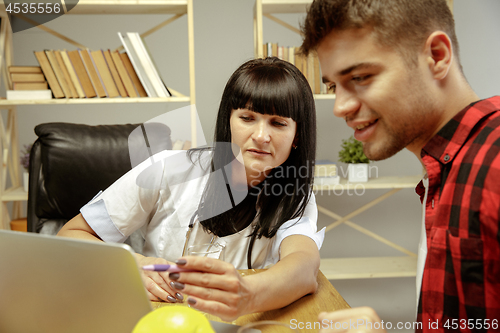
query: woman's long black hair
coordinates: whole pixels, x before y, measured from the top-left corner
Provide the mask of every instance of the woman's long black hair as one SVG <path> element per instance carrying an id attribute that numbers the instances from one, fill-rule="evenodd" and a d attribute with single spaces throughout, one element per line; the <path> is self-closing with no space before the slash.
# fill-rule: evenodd
<path id="1" fill-rule="evenodd" d="M 221 237 L 240 231 L 251 223 L 256 216 L 258 207 L 258 217 L 252 233 L 248 254 L 248 267 L 251 268 L 251 252 L 256 238 L 272 238 L 283 223 L 293 218 L 302 217 L 311 194 L 316 147 L 316 117 L 314 100 L 311 89 L 304 75 L 292 64 L 274 57 L 262 59 L 255 59 L 246 62 L 235 71 L 228 81 L 222 96 L 217 118 L 214 139 L 215 144 L 231 142 L 230 119 L 232 110 L 246 109 L 263 114 L 268 114 L 291 118 L 297 123 L 296 136 L 297 147 L 291 150 L 289 157 L 282 165 L 275 167 L 260 185 L 250 189 L 245 199 L 233 208 L 214 216 L 214 207 L 220 207 L 221 193 L 226 193 L 226 182 L 220 180 L 220 174 L 213 171 L 222 169 L 235 158 L 230 149 L 214 149 L 212 160 L 212 172 L 202 197 L 198 212 L 201 223 L 205 230 Z M 190 157 L 197 150 L 190 150 Z M 224 174 L 225 178 L 232 176 Z"/>

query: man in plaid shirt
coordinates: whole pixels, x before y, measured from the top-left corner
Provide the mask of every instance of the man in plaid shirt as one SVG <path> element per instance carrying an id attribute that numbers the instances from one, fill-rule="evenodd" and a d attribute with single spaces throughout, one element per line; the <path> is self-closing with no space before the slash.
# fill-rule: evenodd
<path id="1" fill-rule="evenodd" d="M 373 160 L 385 159 L 406 148 L 416 155 L 428 172 L 416 189 L 424 205 L 424 225 L 419 255 L 423 268 L 417 276 L 417 285 L 420 290 L 416 331 L 420 332 L 471 331 L 500 331 L 500 232 L 499 228 L 500 194 L 500 97 L 494 97 L 481 101 L 468 84 L 461 68 L 453 18 L 445 0 L 315 0 L 309 10 L 303 29 L 305 36 L 301 51 L 306 54 L 313 50 L 318 52 L 324 83 L 337 94 L 333 114 L 345 119 L 348 126 L 353 127 L 355 138 L 362 142 L 366 156 Z M 373 309 L 365 307 L 320 314 L 321 332 L 341 331 L 346 332 L 397 329 L 385 326 Z"/>

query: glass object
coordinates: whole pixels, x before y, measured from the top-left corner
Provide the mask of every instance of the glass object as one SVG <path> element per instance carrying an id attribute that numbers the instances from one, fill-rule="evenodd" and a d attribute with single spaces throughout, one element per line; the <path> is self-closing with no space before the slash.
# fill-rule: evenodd
<path id="1" fill-rule="evenodd" d="M 218 243 L 203 243 L 201 244 L 197 244 L 188 246 L 186 255 L 191 256 L 203 256 L 212 258 L 216 259 L 225 260 L 225 246 Z"/>

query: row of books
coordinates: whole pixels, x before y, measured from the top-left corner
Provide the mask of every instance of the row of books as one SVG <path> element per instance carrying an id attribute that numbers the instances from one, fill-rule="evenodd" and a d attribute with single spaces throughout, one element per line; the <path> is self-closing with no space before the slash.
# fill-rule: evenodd
<path id="1" fill-rule="evenodd" d="M 299 47 L 289 47 L 281 46 L 277 43 L 266 43 L 263 45 L 264 57 L 270 56 L 274 56 L 291 63 L 299 69 L 307 79 L 311 87 L 312 92 L 315 94 L 331 94 L 332 92 L 328 90 L 326 85 L 322 81 L 322 77 L 321 77 L 319 61 L 316 53 L 312 52 L 306 57 L 298 53 Z"/>
<path id="2" fill-rule="evenodd" d="M 340 181 L 340 177 L 339 177 L 336 163 L 329 160 L 316 160 L 314 170 L 314 183 L 319 186 L 326 185 L 338 185 Z"/>
<path id="3" fill-rule="evenodd" d="M 191 141 L 189 140 L 184 140 L 186 141 L 180 140 L 175 140 L 173 143 L 172 150 L 187 150 L 191 148 Z"/>
<path id="4" fill-rule="evenodd" d="M 8 74 L 12 84 L 13 90 L 7 90 L 7 99 L 18 99 L 22 96 L 28 95 L 31 96 L 36 93 L 37 99 L 50 99 L 52 95 L 50 90 L 48 90 L 48 85 L 42 72 L 40 66 L 9 66 L 8 70 Z M 33 91 L 37 92 L 33 93 Z"/>
<path id="5" fill-rule="evenodd" d="M 170 97 L 170 93 L 160 76 L 152 59 L 142 39 L 138 33 L 129 33 L 123 34 L 117 33 L 124 47 L 125 52 L 106 50 L 98 50 L 80 49 L 68 51 L 64 50 L 53 50 L 35 51 L 34 53 L 49 88 L 55 98 L 91 98 L 138 97 Z M 38 99 L 35 95 L 38 89 L 26 91 L 27 98 Z M 18 93 L 17 98 L 24 99 Z M 27 68 L 33 66 L 23 66 Z"/>

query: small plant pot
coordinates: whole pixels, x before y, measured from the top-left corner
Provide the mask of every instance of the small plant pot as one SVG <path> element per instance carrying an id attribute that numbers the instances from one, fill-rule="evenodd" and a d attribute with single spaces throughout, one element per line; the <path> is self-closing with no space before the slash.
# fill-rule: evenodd
<path id="1" fill-rule="evenodd" d="M 367 182 L 368 180 L 368 164 L 366 163 L 362 163 L 354 164 L 350 163 L 349 165 L 348 163 L 348 181 L 351 182 Z"/>
<path id="2" fill-rule="evenodd" d="M 29 186 L 29 174 L 28 172 L 24 172 L 23 175 L 23 181 L 24 191 L 27 192 L 28 192 Z"/>

